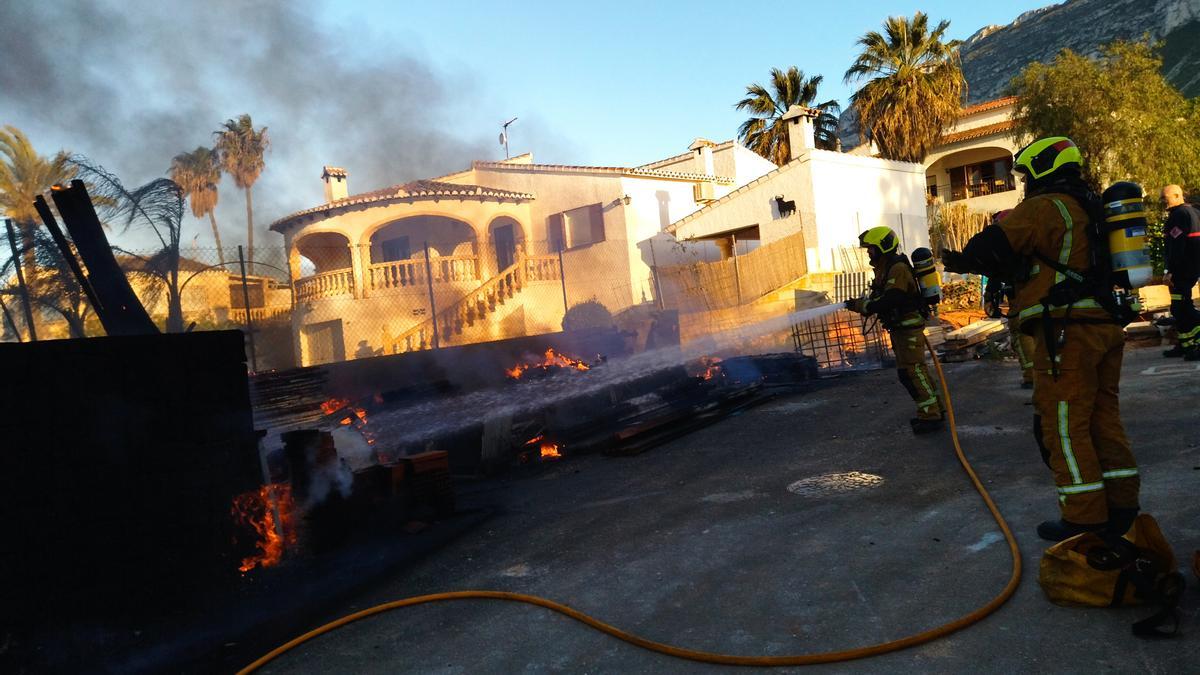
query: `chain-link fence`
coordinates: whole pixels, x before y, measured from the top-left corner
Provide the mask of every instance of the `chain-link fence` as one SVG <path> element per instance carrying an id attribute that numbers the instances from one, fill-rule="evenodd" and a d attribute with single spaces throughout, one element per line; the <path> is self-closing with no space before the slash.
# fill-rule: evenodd
<path id="1" fill-rule="evenodd" d="M 150 315 L 163 330 L 241 329 L 246 335 L 247 359 L 253 371 L 276 370 L 555 332 L 614 326 L 632 335 L 647 334 L 647 327 L 665 314 L 678 321 L 680 338 L 685 345 L 733 329 L 747 329 L 743 348 L 751 353 L 796 349 L 796 332 L 778 321 L 794 311 L 860 295 L 871 277 L 861 250 L 851 245 L 822 248 L 813 245 L 813 232 L 794 231 L 764 243 L 745 235 L 680 241 L 663 234 L 637 243 L 614 238 L 562 250 L 562 241 L 445 240 L 411 241 L 404 236 L 355 247 L 339 237 L 310 234 L 290 252 L 281 246 L 256 246 L 251 258 L 236 247 L 221 250 L 183 245 L 175 269 L 164 269 L 162 252 L 117 250 L 116 259 Z M 33 266 L 27 282 L 37 338 L 52 339 L 103 335 L 98 319 L 67 274 Z M 6 279 L 0 292 L 4 341 L 30 339 L 31 332 L 14 279 Z M 808 330 L 808 339 L 833 334 L 826 328 Z"/>

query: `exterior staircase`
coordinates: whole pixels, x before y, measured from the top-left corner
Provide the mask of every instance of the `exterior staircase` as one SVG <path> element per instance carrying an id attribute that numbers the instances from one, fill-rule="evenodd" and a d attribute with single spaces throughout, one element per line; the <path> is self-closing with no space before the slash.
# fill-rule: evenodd
<path id="1" fill-rule="evenodd" d="M 487 280 L 452 305 L 438 310 L 432 317 L 410 328 L 393 339 L 389 352 L 395 354 L 430 349 L 434 347 L 435 325 L 437 347 L 470 343 L 468 329 L 495 320 L 495 315 L 510 301 L 521 302 L 520 295 L 530 281 L 559 281 L 563 278 L 559 259 L 556 255 L 528 256 L 518 246 L 514 263 Z"/>

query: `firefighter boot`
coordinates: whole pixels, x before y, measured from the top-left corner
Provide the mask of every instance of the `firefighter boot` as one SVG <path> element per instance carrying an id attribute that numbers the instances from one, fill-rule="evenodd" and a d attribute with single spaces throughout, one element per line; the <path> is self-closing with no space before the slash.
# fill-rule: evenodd
<path id="1" fill-rule="evenodd" d="M 1181 345 L 1178 343 L 1170 349 L 1162 352 L 1162 356 L 1165 358 L 1176 358 L 1185 356 L 1185 351 Z"/>
<path id="2" fill-rule="evenodd" d="M 944 425 L 942 418 L 925 419 L 919 418 L 910 418 L 910 424 L 912 431 L 915 435 L 921 435 L 938 431 L 942 429 Z"/>
<path id="3" fill-rule="evenodd" d="M 1134 520 L 1139 513 L 1140 509 L 1136 507 L 1132 508 L 1120 508 L 1109 506 L 1109 519 L 1107 527 L 1108 532 L 1116 536 L 1120 536 L 1126 533 L 1132 525 Z"/>
<path id="4" fill-rule="evenodd" d="M 1107 523 L 1091 525 L 1079 524 L 1060 519 L 1056 521 L 1047 521 L 1040 523 L 1037 527 L 1037 533 L 1039 537 L 1047 541 L 1058 542 L 1086 532 L 1100 532 L 1106 529 Z"/>

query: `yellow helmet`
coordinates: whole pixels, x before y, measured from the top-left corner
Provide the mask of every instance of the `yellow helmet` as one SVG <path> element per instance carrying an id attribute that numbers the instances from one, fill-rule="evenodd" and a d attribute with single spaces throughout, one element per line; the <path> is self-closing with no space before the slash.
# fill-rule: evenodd
<path id="1" fill-rule="evenodd" d="M 1078 169 L 1082 167 L 1083 159 L 1078 147 L 1068 137 L 1049 137 L 1035 141 L 1019 151 L 1014 160 L 1013 170 L 1022 172 L 1030 180 L 1037 180 L 1046 177 L 1064 167 L 1072 166 Z"/>
<path id="2" fill-rule="evenodd" d="M 891 253 L 897 249 L 898 239 L 895 233 L 891 228 L 884 226 L 877 226 L 868 230 L 859 235 L 860 247 L 867 248 L 874 246 L 883 253 Z"/>

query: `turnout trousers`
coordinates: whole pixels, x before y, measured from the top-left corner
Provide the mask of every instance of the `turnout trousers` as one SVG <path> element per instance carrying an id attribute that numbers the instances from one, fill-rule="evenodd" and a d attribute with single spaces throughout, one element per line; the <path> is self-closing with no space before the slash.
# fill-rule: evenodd
<path id="1" fill-rule="evenodd" d="M 917 418 L 930 420 L 942 418 L 943 412 L 936 385 L 927 368 L 925 357 L 925 342 L 922 328 L 897 328 L 890 331 L 891 342 L 895 355 L 899 379 L 917 405 Z"/>
<path id="2" fill-rule="evenodd" d="M 1018 359 L 1022 372 L 1022 382 L 1032 384 L 1034 380 L 1033 358 L 1035 349 L 1035 342 L 1034 338 L 1021 332 L 1018 327 L 1018 322 L 1014 311 L 1013 316 L 1006 319 L 1009 332 L 1011 345 Z"/>
<path id="3" fill-rule="evenodd" d="M 1175 319 L 1180 347 L 1186 351 L 1195 351 L 1200 349 L 1200 315 L 1195 306 L 1192 299 L 1192 290 L 1197 281 L 1196 279 L 1181 279 L 1170 286 L 1170 312 Z"/>
<path id="4" fill-rule="evenodd" d="M 1059 376 L 1052 375 L 1045 336 L 1040 325 L 1035 331 L 1035 428 L 1039 433 L 1039 445 L 1054 476 L 1062 518 L 1072 523 L 1092 525 L 1108 522 L 1108 507 L 1135 508 L 1139 506 L 1140 480 L 1136 463 L 1121 423 L 1118 396 L 1124 341 L 1123 329 L 1115 324 L 1089 324 L 1071 323 L 1066 326 L 1065 343 L 1057 351 Z M 1063 324 L 1057 322 L 1051 339 L 1056 339 Z"/>

